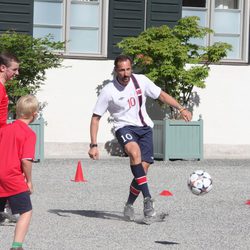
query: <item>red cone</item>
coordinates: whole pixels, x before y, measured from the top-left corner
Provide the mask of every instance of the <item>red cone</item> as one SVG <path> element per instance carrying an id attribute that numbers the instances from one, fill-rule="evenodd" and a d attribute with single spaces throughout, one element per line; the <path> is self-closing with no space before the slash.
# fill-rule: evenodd
<path id="1" fill-rule="evenodd" d="M 247 205 L 250 205 L 250 200 L 248 200 L 244 203 Z"/>
<path id="2" fill-rule="evenodd" d="M 81 161 L 78 161 L 77 170 L 76 169 L 75 179 L 71 181 L 78 182 L 88 182 L 86 181 L 88 180 L 84 179 L 83 174 L 81 163 Z"/>
<path id="3" fill-rule="evenodd" d="M 159 194 L 162 196 L 173 196 L 173 195 L 170 191 L 166 190 L 164 190 Z"/>

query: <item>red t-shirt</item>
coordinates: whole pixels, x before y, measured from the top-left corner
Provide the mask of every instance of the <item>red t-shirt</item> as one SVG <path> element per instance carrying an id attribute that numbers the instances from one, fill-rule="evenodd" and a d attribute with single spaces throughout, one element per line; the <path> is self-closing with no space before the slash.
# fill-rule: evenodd
<path id="1" fill-rule="evenodd" d="M 8 96 L 6 92 L 5 86 L 0 82 L 0 128 L 4 126 L 4 124 L 5 126 L 7 122 L 8 110 L 8 105 L 9 101 Z"/>
<path id="2" fill-rule="evenodd" d="M 22 159 L 27 159 L 34 160 L 35 151 L 36 135 L 34 131 L 26 124 L 20 120 L 16 120 L 16 121 L 12 123 L 7 125 L 0 129 L 0 197 L 5 197 L 28 191 L 28 187 L 21 167 L 21 163 Z"/>

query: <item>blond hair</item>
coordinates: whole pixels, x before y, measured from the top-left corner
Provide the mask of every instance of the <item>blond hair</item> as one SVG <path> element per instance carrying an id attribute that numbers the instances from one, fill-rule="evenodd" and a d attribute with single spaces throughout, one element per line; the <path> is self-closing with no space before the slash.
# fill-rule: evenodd
<path id="1" fill-rule="evenodd" d="M 17 118 L 22 118 L 27 119 L 31 118 L 34 114 L 38 112 L 39 108 L 39 103 L 36 97 L 32 95 L 26 95 L 21 97 L 20 97 L 17 102 L 16 107 L 16 112 Z"/>

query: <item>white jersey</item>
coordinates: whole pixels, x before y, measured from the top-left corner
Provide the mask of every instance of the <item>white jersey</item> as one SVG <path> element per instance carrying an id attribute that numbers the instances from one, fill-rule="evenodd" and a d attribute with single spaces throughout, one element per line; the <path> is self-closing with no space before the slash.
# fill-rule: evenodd
<path id="1" fill-rule="evenodd" d="M 137 81 L 140 87 L 142 96 L 142 104 L 140 108 L 138 96 L 133 82 L 131 77 L 129 83 L 125 86 L 122 85 L 115 79 L 104 87 L 101 92 L 99 96 L 96 104 L 93 111 L 94 114 L 102 116 L 107 110 L 113 118 L 115 131 L 125 126 L 144 126 L 142 119 L 143 119 L 147 126 L 153 127 L 153 123 L 148 114 L 147 113 L 145 104 L 147 96 L 156 99 L 159 97 L 161 90 L 162 89 L 157 86 L 149 79 L 145 75 L 133 74 Z M 138 114 L 141 108 L 141 115 Z"/>

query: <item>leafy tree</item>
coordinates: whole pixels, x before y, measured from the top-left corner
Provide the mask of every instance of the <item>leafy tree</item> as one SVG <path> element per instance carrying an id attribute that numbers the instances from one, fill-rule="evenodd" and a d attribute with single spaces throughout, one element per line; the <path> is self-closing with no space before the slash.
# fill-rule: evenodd
<path id="1" fill-rule="evenodd" d="M 199 18 L 194 16 L 180 19 L 177 25 L 172 29 L 165 25 L 158 27 L 149 28 L 136 37 L 124 38 L 118 45 L 124 54 L 130 55 L 134 61 L 136 71 L 145 75 L 150 78 L 153 82 L 179 101 L 183 105 L 191 109 L 193 108 L 194 104 L 192 99 L 194 86 L 200 88 L 205 88 L 205 79 L 208 77 L 210 64 L 219 62 L 222 58 L 226 57 L 228 51 L 232 49 L 230 44 L 219 42 L 209 46 L 198 45 L 194 40 L 200 39 L 213 32 L 211 29 L 199 26 Z M 171 118 L 176 117 L 175 111 L 171 108 Z"/>
<path id="2" fill-rule="evenodd" d="M 49 35 L 44 38 L 33 38 L 31 35 L 18 33 L 10 31 L 6 32 L 1 34 L 0 37 L 0 51 L 7 51 L 12 53 L 16 55 L 20 61 L 20 68 L 19 75 L 14 79 L 6 83 L 6 87 L 9 97 L 10 102 L 9 105 L 9 109 L 11 113 L 15 113 L 15 106 L 17 101 L 19 97 L 28 94 L 36 94 L 43 84 L 46 78 L 45 74 L 47 69 L 61 67 L 62 57 L 60 53 L 64 47 L 64 42 L 57 42 L 53 41 L 53 37 Z"/>

